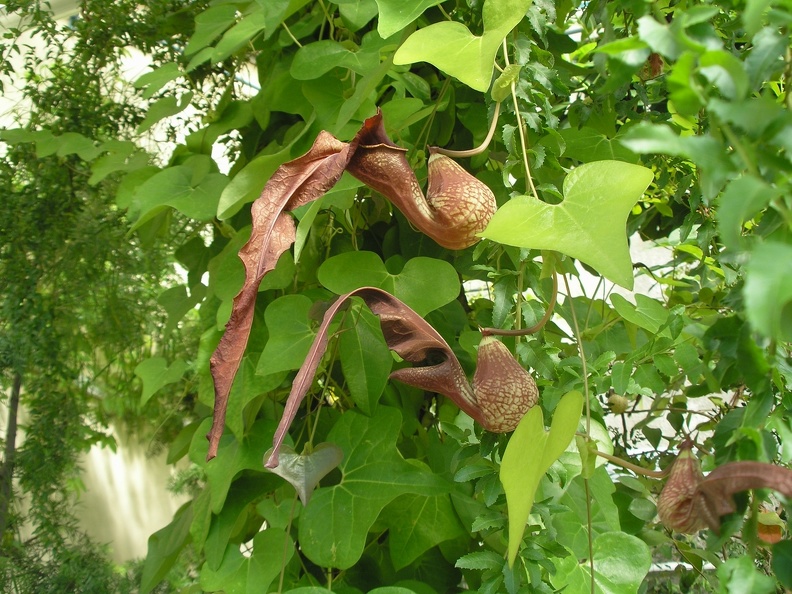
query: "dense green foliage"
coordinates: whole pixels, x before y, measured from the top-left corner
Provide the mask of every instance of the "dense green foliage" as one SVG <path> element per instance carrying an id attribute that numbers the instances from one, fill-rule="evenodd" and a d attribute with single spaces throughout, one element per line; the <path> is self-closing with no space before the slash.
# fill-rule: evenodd
<path id="1" fill-rule="evenodd" d="M 765 491 L 740 497 L 737 513 L 724 518 L 721 534 L 677 535 L 658 524 L 654 502 L 663 482 L 593 459 L 591 448 L 614 453 L 648 469 L 666 468 L 683 438 L 696 439 L 705 471 L 732 460 L 792 462 L 792 279 L 792 122 L 790 29 L 792 14 L 784 4 L 758 0 L 712 4 L 633 1 L 425 0 L 220 0 L 148 16 L 147 44 L 114 35 L 154 56 L 152 70 L 135 82 L 142 118 L 129 105 L 98 107 L 103 126 L 63 126 L 60 113 L 3 133 L 10 168 L 17 154 L 39 169 L 9 180 L 7 218 L 35 215 L 34 183 L 59 187 L 54 159 L 67 162 L 126 213 L 133 240 L 149 252 L 108 253 L 102 261 L 133 275 L 163 246 L 185 272 L 179 285 L 162 269 L 139 287 L 128 315 L 149 319 L 155 310 L 145 291 L 160 286 L 157 315 L 166 314 L 165 328 L 122 320 L 124 333 L 170 345 L 137 352 L 135 392 L 145 410 L 176 410 L 181 432 L 164 434 L 171 462 L 191 465 L 185 481 L 193 496 L 169 525 L 150 537 L 141 591 L 415 591 L 547 592 L 730 591 L 772 592 L 792 586 L 792 551 L 783 503 Z M 404 149 L 420 180 L 425 178 L 426 146 L 470 148 L 485 138 L 496 100 L 502 102 L 497 134 L 488 150 L 461 163 L 495 192 L 501 210 L 476 247 L 449 252 L 415 230 L 385 199 L 349 177 L 319 201 L 296 211 L 297 242 L 261 284 L 250 341 L 231 395 L 219 457 L 205 461 L 214 394 L 209 364 L 245 275 L 237 253 L 251 233 L 250 206 L 278 166 L 306 152 L 322 129 L 345 141 L 380 107 L 389 136 Z M 478 327 L 527 328 L 541 318 L 551 297 L 553 270 L 562 278 L 555 316 L 537 335 L 504 341 L 539 383 L 541 414 L 532 413 L 530 423 L 549 426 L 566 394 L 578 392 L 586 399 L 577 445 L 558 456 L 556 433 L 513 437 L 539 483 L 513 566 L 505 558 L 515 531 L 509 520 L 520 456 L 505 455 L 511 437 L 485 432 L 447 400 L 386 379 L 391 370 L 404 365 L 388 352 L 375 317 L 357 305 L 341 315 L 313 388 L 289 433 L 295 454 L 319 453 L 322 442 L 334 443 L 345 455 L 304 506 L 290 484 L 262 467 L 294 375 L 304 361 L 327 301 L 363 285 L 380 286 L 406 301 L 443 335 L 469 373 L 475 368 Z M 22 296 L 5 300 L 3 325 L 20 298 L 47 308 L 54 294 L 85 307 L 84 290 L 108 307 L 107 276 L 70 273 L 67 298 L 36 278 L 31 269 L 11 276 Z M 11 247 L 42 238 L 55 251 L 84 219 L 57 220 L 52 234 L 18 224 L 7 227 Z M 693 567 L 670 585 L 646 578 L 652 560 L 682 560 Z M 624 245 L 628 237 L 655 247 L 652 263 L 628 262 Z M 176 148 L 148 156 L 139 147 L 167 134 Z M 641 198 L 625 189 L 645 169 L 654 179 Z M 115 218 L 115 207 L 96 199 L 89 222 Z M 88 332 L 79 336 L 92 348 L 123 350 Z M 784 539 L 772 546 L 763 540 L 775 521 Z M 49 329 L 43 310 L 23 319 Z M 81 377 L 73 373 L 58 381 L 76 391 Z M 4 360 L 6 381 L 24 364 Z M 556 425 L 568 429 L 568 405 Z M 643 293 L 629 294 L 635 276 Z M 20 336 L 40 336 L 19 325 Z"/>
<path id="2" fill-rule="evenodd" d="M 9 45 L 4 51 L 10 61 L 3 62 L 3 90 L 18 92 L 23 99 L 14 116 L 26 127 L 15 134 L 34 134 L 38 144 L 9 142 L 0 156 L 0 346 L 0 379 L 7 408 L 0 502 L 0 590 L 7 592 L 108 592 L 133 587 L 108 561 L 105 548 L 87 539 L 74 517 L 74 505 L 85 488 L 80 478 L 79 458 L 95 444 L 116 448 L 109 426 L 112 421 L 139 436 L 151 437 L 152 429 L 137 400 L 129 397 L 128 386 L 135 381 L 134 370 L 141 359 L 172 348 L 164 333 L 166 317 L 157 312 L 157 299 L 164 283 L 173 281 L 166 253 L 158 248 L 142 250 L 138 239 L 130 237 L 123 214 L 115 205 L 118 176 L 97 175 L 95 158 L 100 154 L 88 138 L 105 138 L 113 146 L 124 146 L 122 139 L 131 137 L 143 114 L 140 107 L 118 95 L 122 50 L 131 41 L 124 21 L 114 30 L 89 26 L 92 8 L 87 5 L 74 29 L 57 26 L 48 13 L 26 5 L 20 27 L 6 32 Z M 160 428 L 164 436 L 179 430 L 180 420 L 177 416 Z M 41 55 L 25 53 L 31 34 Z M 150 414 L 158 423 L 173 405 Z M 114 15 L 104 6 L 94 6 L 106 20 Z M 92 50 L 100 42 L 107 51 L 99 53 Z"/>

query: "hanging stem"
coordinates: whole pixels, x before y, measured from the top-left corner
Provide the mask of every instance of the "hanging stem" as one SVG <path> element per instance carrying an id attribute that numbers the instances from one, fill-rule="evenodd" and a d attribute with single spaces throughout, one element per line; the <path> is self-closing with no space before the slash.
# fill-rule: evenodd
<path id="1" fill-rule="evenodd" d="M 587 365 L 580 331 L 576 313 L 572 302 L 571 293 L 566 273 L 563 276 L 565 285 L 566 295 L 570 302 L 570 309 L 574 334 L 581 360 L 584 385 L 584 397 L 586 416 L 586 440 L 590 439 L 591 429 L 591 421 L 590 396 L 589 391 Z M 591 594 L 595 593 L 595 573 L 593 553 L 592 517 L 590 492 L 589 485 L 589 479 L 584 477 L 584 484 L 586 496 L 587 532 L 589 555 L 589 559 L 591 582 Z"/>
<path id="2" fill-rule="evenodd" d="M 288 552 L 289 536 L 292 525 L 298 497 L 297 492 L 295 491 L 290 512 L 288 524 L 285 532 L 283 552 L 281 564 L 281 570 L 279 578 L 278 591 L 277 589 L 278 594 L 283 593 L 283 588 L 286 564 L 285 560 Z"/>
<path id="3" fill-rule="evenodd" d="M 525 124 L 520 114 L 518 101 L 516 93 L 516 85 L 514 81 L 511 84 L 511 93 L 518 125 L 523 161 L 527 182 L 532 194 L 535 199 L 539 200 L 538 193 L 533 182 L 527 155 L 527 144 L 525 134 Z M 509 62 L 506 40 L 504 38 L 503 45 L 504 63 L 508 66 Z"/>
<path id="4" fill-rule="evenodd" d="M 484 336 L 496 335 L 505 336 L 523 336 L 536 333 L 544 327 L 551 317 L 557 300 L 558 282 L 557 273 L 553 270 L 553 285 L 551 298 L 544 315 L 538 323 L 528 328 L 522 329 L 512 329 L 484 328 L 480 329 L 481 335 Z"/>
<path id="5" fill-rule="evenodd" d="M 500 111 L 500 102 L 496 103 L 492 119 L 488 133 L 481 145 L 472 149 L 464 150 L 455 150 L 438 147 L 434 148 L 435 152 L 447 156 L 454 158 L 465 158 L 475 156 L 485 151 L 494 136 Z"/>
<path id="6" fill-rule="evenodd" d="M 648 477 L 660 479 L 664 478 L 669 474 L 671 466 L 669 465 L 665 470 L 657 471 L 649 470 L 602 451 L 596 450 L 592 452 L 612 463 L 616 464 L 637 474 Z"/>

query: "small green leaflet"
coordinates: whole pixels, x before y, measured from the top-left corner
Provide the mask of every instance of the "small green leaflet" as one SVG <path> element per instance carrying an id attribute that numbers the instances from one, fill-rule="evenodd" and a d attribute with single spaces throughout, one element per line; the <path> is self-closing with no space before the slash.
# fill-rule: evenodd
<path id="1" fill-rule="evenodd" d="M 393 362 L 393 358 L 383 336 L 379 319 L 366 308 L 356 308 L 343 318 L 338 344 L 339 354 L 342 368 L 350 394 L 355 403 L 364 414 L 370 415 L 374 410 L 387 383 Z"/>
<path id="2" fill-rule="evenodd" d="M 216 166 L 210 158 L 204 155 L 200 155 L 191 158 L 182 165 L 167 168 L 156 173 L 140 184 L 135 190 L 129 209 L 128 216 L 133 222 L 130 230 L 135 230 L 170 207 L 177 209 L 188 217 L 203 221 L 211 220 L 215 215 L 220 197 L 229 180 L 227 176 L 213 170 Z"/>
<path id="3" fill-rule="evenodd" d="M 397 51 L 394 57 L 394 64 L 401 65 L 423 61 L 428 62 L 474 89 L 483 92 L 489 89 L 496 55 L 504 38 L 524 17 L 532 0 L 485 0 L 482 11 L 484 33 L 480 36 L 473 35 L 464 24 L 454 21 L 450 21 L 432 24 L 413 33 Z"/>
<path id="4" fill-rule="evenodd" d="M 143 565 L 140 588 L 141 594 L 148 594 L 162 581 L 175 562 L 184 547 L 190 540 L 190 527 L 193 520 L 193 505 L 187 502 L 174 515 L 173 520 L 166 526 L 151 535 L 148 540 L 148 551 Z"/>
<path id="5" fill-rule="evenodd" d="M 561 398 L 554 413 L 550 431 L 545 431 L 541 407 L 535 406 L 526 413 L 511 437 L 504 454 L 500 470 L 500 479 L 503 485 L 507 501 L 509 528 L 508 560 L 510 567 L 514 563 L 521 543 L 524 530 L 540 480 L 554 461 L 560 457 L 574 437 L 583 408 L 583 395 L 578 391 L 571 391 Z"/>
<path id="6" fill-rule="evenodd" d="M 517 196 L 500 208 L 481 235 L 496 242 L 523 248 L 554 250 L 573 257 L 589 265 L 606 278 L 628 289 L 632 289 L 634 280 L 625 227 L 629 213 L 653 179 L 651 171 L 644 167 L 623 162 L 606 160 L 585 164 L 571 171 L 564 181 L 563 187 L 564 201 L 556 205 L 547 204 L 528 196 Z"/>

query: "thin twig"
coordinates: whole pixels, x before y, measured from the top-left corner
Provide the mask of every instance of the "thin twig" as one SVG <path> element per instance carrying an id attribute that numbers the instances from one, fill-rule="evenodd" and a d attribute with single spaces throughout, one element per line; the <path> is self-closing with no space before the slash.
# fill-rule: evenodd
<path id="1" fill-rule="evenodd" d="M 281 24 L 288 35 L 300 49 L 301 48 L 303 47 L 302 45 L 293 34 L 290 30 L 285 21 L 284 20 Z"/>
<path id="2" fill-rule="evenodd" d="M 525 124 L 521 116 L 519 109 L 519 105 L 516 93 L 516 84 L 513 80 L 511 83 L 511 93 L 513 101 L 515 113 L 517 120 L 521 146 L 522 155 L 526 178 L 531 191 L 535 199 L 539 200 L 538 193 L 533 182 L 527 155 L 527 144 L 525 136 Z M 503 45 L 504 60 L 507 67 L 509 64 L 508 54 L 506 42 L 504 38 Z"/>
<path id="3" fill-rule="evenodd" d="M 500 108 L 500 102 L 496 103 L 492 119 L 488 133 L 483 142 L 477 147 L 466 150 L 459 150 L 447 149 L 440 147 L 434 147 L 434 152 L 454 158 L 465 158 L 475 156 L 485 151 L 492 140 L 496 129 Z"/>
<path id="4" fill-rule="evenodd" d="M 584 399 L 586 415 L 586 440 L 590 439 L 591 431 L 591 413 L 587 366 L 581 335 L 568 280 L 566 274 L 563 274 L 566 293 L 566 297 L 569 298 L 569 305 L 573 324 L 572 326 L 581 360 L 584 385 Z M 584 476 L 584 484 L 586 495 L 587 533 L 591 582 L 591 594 L 595 594 L 595 571 L 593 553 L 593 533 L 592 535 L 593 524 L 591 506 L 591 499 L 589 491 L 589 479 Z"/>

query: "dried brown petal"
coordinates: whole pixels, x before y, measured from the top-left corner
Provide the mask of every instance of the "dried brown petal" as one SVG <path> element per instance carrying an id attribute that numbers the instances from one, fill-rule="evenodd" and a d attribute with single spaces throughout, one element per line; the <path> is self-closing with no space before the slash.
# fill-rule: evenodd
<path id="1" fill-rule="evenodd" d="M 752 489 L 765 488 L 772 489 L 788 497 L 792 497 L 792 470 L 771 464 L 753 461 L 737 461 L 724 464 L 713 470 L 701 483 L 698 488 L 699 508 L 707 511 L 708 525 L 717 533 L 720 527 L 720 517 L 736 511 L 736 506 L 733 499 L 734 494 Z"/>
<path id="2" fill-rule="evenodd" d="M 538 389 L 533 378 L 514 358 L 506 347 L 498 340 L 491 336 L 484 336 L 479 344 L 478 361 L 473 380 L 473 390 L 483 418 L 482 424 L 487 430 L 498 433 L 503 433 L 513 431 L 526 412 L 538 402 Z"/>

